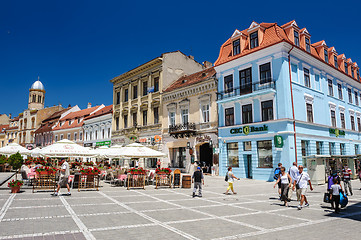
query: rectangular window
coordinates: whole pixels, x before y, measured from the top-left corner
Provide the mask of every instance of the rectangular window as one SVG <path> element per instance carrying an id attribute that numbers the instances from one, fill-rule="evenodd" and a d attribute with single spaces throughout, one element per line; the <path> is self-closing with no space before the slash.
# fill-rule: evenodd
<path id="1" fill-rule="evenodd" d="M 328 94 L 331 96 L 333 96 L 333 85 L 332 80 L 328 79 Z"/>
<path id="2" fill-rule="evenodd" d="M 305 68 L 303 69 L 304 71 L 304 84 L 305 86 L 310 88 L 311 87 L 310 80 L 309 70 Z"/>
<path id="3" fill-rule="evenodd" d="M 311 52 L 310 47 L 310 39 L 306 37 L 305 39 L 306 51 L 310 53 Z"/>
<path id="4" fill-rule="evenodd" d="M 267 83 L 272 81 L 271 76 L 271 64 L 269 63 L 265 63 L 267 64 L 260 65 L 259 69 L 260 71 L 260 83 L 262 84 Z"/>
<path id="5" fill-rule="evenodd" d="M 345 73 L 348 74 L 348 65 L 346 61 L 344 64 L 345 69 Z"/>
<path id="6" fill-rule="evenodd" d="M 142 114 L 143 114 L 143 126 L 146 126 L 147 124 L 147 110 L 144 110 Z"/>
<path id="7" fill-rule="evenodd" d="M 328 57 L 328 53 L 327 49 L 324 49 L 324 53 L 325 61 L 327 64 L 329 62 Z"/>
<path id="8" fill-rule="evenodd" d="M 225 126 L 230 126 L 234 125 L 234 108 L 232 107 L 230 108 L 226 108 L 225 111 Z"/>
<path id="9" fill-rule="evenodd" d="M 351 66 L 351 74 L 354 79 L 354 68 L 355 67 Z"/>
<path id="10" fill-rule="evenodd" d="M 244 151 L 252 151 L 251 141 L 247 141 L 243 142 L 243 145 Z"/>
<path id="11" fill-rule="evenodd" d="M 77 133 L 74 133 L 74 141 L 78 140 L 77 139 Z"/>
<path id="12" fill-rule="evenodd" d="M 169 112 L 169 125 L 170 125 L 174 126 L 175 124 L 175 112 Z"/>
<path id="13" fill-rule="evenodd" d="M 250 36 L 250 48 L 252 49 L 256 47 L 258 47 L 259 43 L 258 42 L 258 31 L 251 33 Z"/>
<path id="14" fill-rule="evenodd" d="M 146 96 L 148 93 L 148 83 L 149 82 L 145 81 L 143 83 L 143 96 Z"/>
<path id="15" fill-rule="evenodd" d="M 246 69 L 239 71 L 240 85 L 240 93 L 242 94 L 251 93 L 252 91 L 252 68 L 247 68 L 249 69 Z"/>
<path id="16" fill-rule="evenodd" d="M 58 135 L 56 135 L 55 138 L 55 142 L 59 141 L 58 140 Z"/>
<path id="17" fill-rule="evenodd" d="M 330 111 L 331 119 L 331 123 L 332 127 L 336 127 L 336 120 L 335 111 L 333 110 Z"/>
<path id="18" fill-rule="evenodd" d="M 361 121 L 360 117 L 357 117 L 357 121 L 358 131 L 361 132 Z"/>
<path id="19" fill-rule="evenodd" d="M 238 144 L 237 142 L 233 142 L 231 143 L 227 143 L 227 150 L 228 166 L 230 167 L 234 167 L 238 168 L 239 166 L 239 161 L 238 148 Z"/>
<path id="20" fill-rule="evenodd" d="M 355 144 L 355 155 L 359 154 L 359 145 L 357 144 Z"/>
<path id="21" fill-rule="evenodd" d="M 159 122 L 159 109 L 160 108 L 156 107 L 152 109 L 154 110 L 153 111 L 154 117 L 153 115 L 154 119 L 154 124 L 158 124 Z"/>
<path id="22" fill-rule="evenodd" d="M 244 124 L 251 123 L 253 122 L 252 113 L 252 104 L 247 104 L 249 105 L 243 105 L 242 108 L 242 123 Z"/>
<path id="23" fill-rule="evenodd" d="M 345 143 L 340 143 L 340 154 L 342 155 L 346 155 L 346 152 Z"/>
<path id="24" fill-rule="evenodd" d="M 335 143 L 333 142 L 329 142 L 329 154 L 332 155 L 336 155 Z"/>
<path id="25" fill-rule="evenodd" d="M 320 77 L 318 74 L 315 74 L 315 80 L 316 90 L 321 90 Z"/>
<path id="26" fill-rule="evenodd" d="M 261 168 L 272 168 L 273 166 L 272 146 L 272 141 L 270 140 L 267 140 L 263 141 L 257 141 L 258 159 L 259 157 L 258 163 L 258 167 Z"/>
<path id="27" fill-rule="evenodd" d="M 80 132 L 79 139 L 81 142 L 83 139 L 83 134 L 84 133 Z"/>
<path id="28" fill-rule="evenodd" d="M 341 128 L 345 129 L 345 117 L 344 113 L 340 113 L 341 127 Z"/>
<path id="29" fill-rule="evenodd" d="M 351 115 L 350 117 L 351 127 L 352 130 L 355 130 L 355 123 L 354 116 Z"/>
<path id="30" fill-rule="evenodd" d="M 238 55 L 240 52 L 240 41 L 238 38 L 237 40 L 233 41 L 233 55 Z"/>
<path id="31" fill-rule="evenodd" d="M 303 140 L 301 140 L 301 146 L 302 156 L 308 156 L 310 155 L 309 148 L 309 141 Z"/>
<path id="32" fill-rule="evenodd" d="M 60 135 L 60 140 L 63 140 L 63 134 Z"/>
<path id="33" fill-rule="evenodd" d="M 71 140 L 71 134 L 69 132 L 67 135 L 67 139 L 70 140 Z"/>
<path id="34" fill-rule="evenodd" d="M 128 89 L 125 89 L 124 92 L 124 102 L 128 102 Z"/>
<path id="35" fill-rule="evenodd" d="M 117 117 L 115 118 L 116 130 L 119 130 L 119 117 Z"/>
<path id="36" fill-rule="evenodd" d="M 298 69 L 297 65 L 292 63 L 291 66 L 291 70 L 292 74 L 291 78 L 292 76 L 292 81 L 298 82 Z"/>
<path id="37" fill-rule="evenodd" d="M 202 105 L 201 109 L 202 113 L 202 120 L 204 123 L 209 122 L 209 104 L 205 104 L 207 105 Z"/>
<path id="38" fill-rule="evenodd" d="M 306 103 L 307 117 L 307 122 L 313 122 L 313 113 L 312 104 Z"/>
<path id="39" fill-rule="evenodd" d="M 352 103 L 352 92 L 351 88 L 348 88 L 348 95 L 349 103 Z"/>
<path id="40" fill-rule="evenodd" d="M 133 87 L 133 99 L 136 99 L 138 96 L 138 86 L 136 85 L 134 86 Z"/>
<path id="41" fill-rule="evenodd" d="M 338 68 L 337 56 L 335 54 L 334 56 L 334 64 L 335 68 Z"/>
<path id="42" fill-rule="evenodd" d="M 316 142 L 316 154 L 319 155 L 323 155 L 323 142 L 317 141 Z"/>
<path id="43" fill-rule="evenodd" d="M 357 105 L 359 105 L 358 92 L 354 91 L 355 105 L 359 106 Z"/>
<path id="44" fill-rule="evenodd" d="M 343 99 L 342 90 L 342 86 L 339 82 L 337 85 L 338 87 L 338 96 L 341 101 Z"/>
<path id="45" fill-rule="evenodd" d="M 188 123 L 188 115 L 189 113 L 187 107 L 186 109 L 182 109 L 181 111 L 181 115 L 182 123 L 184 124 Z"/>
<path id="46" fill-rule="evenodd" d="M 120 92 L 116 92 L 116 105 L 120 104 Z"/>
<path id="47" fill-rule="evenodd" d="M 159 77 L 155 77 L 154 80 L 154 92 L 158 92 L 159 90 Z"/>
<path id="48" fill-rule="evenodd" d="M 128 115 L 124 115 L 123 118 L 124 128 L 128 128 Z"/>
<path id="49" fill-rule="evenodd" d="M 233 90 L 233 75 L 227 75 L 229 76 L 225 76 L 224 79 L 224 89 L 226 93 L 232 92 Z"/>
<path id="50" fill-rule="evenodd" d="M 133 122 L 133 126 L 137 126 L 137 113 L 136 112 L 132 114 Z"/>
<path id="51" fill-rule="evenodd" d="M 296 31 L 294 31 L 294 42 L 296 46 L 299 46 L 299 33 Z"/>
<path id="52" fill-rule="evenodd" d="M 273 100 L 268 100 L 270 101 L 265 101 L 261 103 L 262 111 L 262 121 L 267 121 L 272 120 L 274 119 L 273 112 Z"/>

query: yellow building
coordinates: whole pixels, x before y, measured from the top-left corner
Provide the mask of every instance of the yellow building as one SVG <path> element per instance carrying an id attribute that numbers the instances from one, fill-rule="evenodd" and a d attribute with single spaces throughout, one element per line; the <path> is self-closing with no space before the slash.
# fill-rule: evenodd
<path id="1" fill-rule="evenodd" d="M 168 88 L 173 82 L 183 75 L 193 73 L 202 70 L 205 66 L 195 61 L 193 57 L 185 55 L 179 51 L 166 53 L 149 61 L 111 80 L 113 84 L 113 110 L 112 133 L 112 144 L 128 144 L 136 141 L 158 150 L 162 150 L 162 138 L 161 134 L 162 120 L 162 100 L 161 95 L 164 89 Z M 156 166 L 154 160 L 148 162 L 148 167 Z"/>
<path id="2" fill-rule="evenodd" d="M 192 172 L 194 162 L 203 167 L 203 171 L 210 173 L 212 166 L 218 164 L 218 155 L 213 151 L 217 148 L 218 138 L 218 119 L 216 99 L 217 85 L 216 72 L 212 66 L 205 70 L 186 76 L 180 78 L 164 91 L 162 96 L 163 102 L 163 115 L 162 126 L 163 130 L 162 134 L 164 142 L 164 152 L 168 154 L 168 158 L 164 160 L 165 164 L 169 164 L 172 168 L 180 168 L 187 172 Z"/>

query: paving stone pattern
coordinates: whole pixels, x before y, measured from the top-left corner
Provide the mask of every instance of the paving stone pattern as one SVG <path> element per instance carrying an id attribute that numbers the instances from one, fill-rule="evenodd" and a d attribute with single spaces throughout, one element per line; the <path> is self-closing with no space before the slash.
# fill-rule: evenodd
<path id="1" fill-rule="evenodd" d="M 331 211 L 330 205 L 322 202 L 326 186 L 315 186 L 313 191 L 308 190 L 309 207 L 297 210 L 298 202 L 292 200 L 289 207 L 284 207 L 278 199 L 277 190 L 273 188 L 273 183 L 245 179 L 235 182 L 235 189 L 239 194 L 224 195 L 227 184 L 222 177 L 216 177 L 206 176 L 205 180 L 206 184 L 203 189 L 203 197 L 192 198 L 192 190 L 179 188 L 174 189 L 166 188 L 157 189 L 153 186 L 147 186 L 146 190 L 140 189 L 127 190 L 123 187 L 112 187 L 103 182 L 100 191 L 72 191 L 72 196 L 61 195 L 57 197 L 52 196 L 50 192 L 40 192 L 32 193 L 30 187 L 23 187 L 21 193 L 11 195 L 8 188 L 0 188 L 0 239 L 75 239 L 191 239 L 285 239 L 288 235 L 292 240 L 299 239 L 323 239 L 336 238 L 359 239 L 361 232 L 361 183 L 357 180 L 353 181 L 354 196 L 349 196 L 349 205 L 338 214 Z"/>

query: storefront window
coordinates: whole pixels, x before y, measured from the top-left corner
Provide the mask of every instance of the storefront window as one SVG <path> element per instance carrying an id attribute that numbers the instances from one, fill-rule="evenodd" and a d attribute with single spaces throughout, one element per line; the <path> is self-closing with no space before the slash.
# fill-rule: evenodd
<path id="1" fill-rule="evenodd" d="M 317 141 L 316 144 L 316 151 L 317 155 L 322 155 L 323 153 L 323 142 L 321 142 Z"/>
<path id="2" fill-rule="evenodd" d="M 309 150 L 309 141 L 303 140 L 301 140 L 302 155 L 303 157 L 306 156 L 310 155 Z"/>
<path id="3" fill-rule="evenodd" d="M 246 141 L 248 142 L 243 142 L 244 150 L 245 151 L 251 151 L 252 150 L 251 141 Z"/>
<path id="4" fill-rule="evenodd" d="M 186 158 L 186 148 L 184 147 L 181 147 L 177 148 L 173 148 L 169 149 L 171 162 L 171 167 L 174 168 L 182 168 L 184 167 L 184 163 Z"/>
<path id="5" fill-rule="evenodd" d="M 344 143 L 340 143 L 340 151 L 341 155 L 346 155 L 345 143 L 344 145 Z"/>
<path id="6" fill-rule="evenodd" d="M 335 143 L 334 142 L 330 142 L 329 145 L 329 154 L 332 155 L 336 155 L 335 147 Z"/>
<path id="7" fill-rule="evenodd" d="M 271 140 L 268 140 L 264 141 L 257 141 L 258 157 L 258 167 L 261 168 L 272 168 L 273 166 L 272 146 L 272 142 Z"/>
<path id="8" fill-rule="evenodd" d="M 231 143 L 227 143 L 227 152 L 228 162 L 228 166 L 233 167 L 239 167 L 239 163 L 238 148 L 238 144 L 237 142 L 233 142 Z"/>

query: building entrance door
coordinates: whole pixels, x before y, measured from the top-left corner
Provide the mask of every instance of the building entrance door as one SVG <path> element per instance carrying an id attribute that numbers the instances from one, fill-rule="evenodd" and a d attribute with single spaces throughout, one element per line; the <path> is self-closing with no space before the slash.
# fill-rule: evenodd
<path id="1" fill-rule="evenodd" d="M 246 170 L 247 175 L 246 177 L 250 179 L 252 179 L 253 178 L 252 173 L 252 155 L 246 155 L 247 167 L 247 172 Z"/>
<path id="2" fill-rule="evenodd" d="M 212 148 L 211 148 L 209 143 L 204 143 L 199 147 L 200 153 L 200 166 L 201 166 L 204 173 L 211 173 L 211 168 L 213 164 L 213 153 Z"/>

